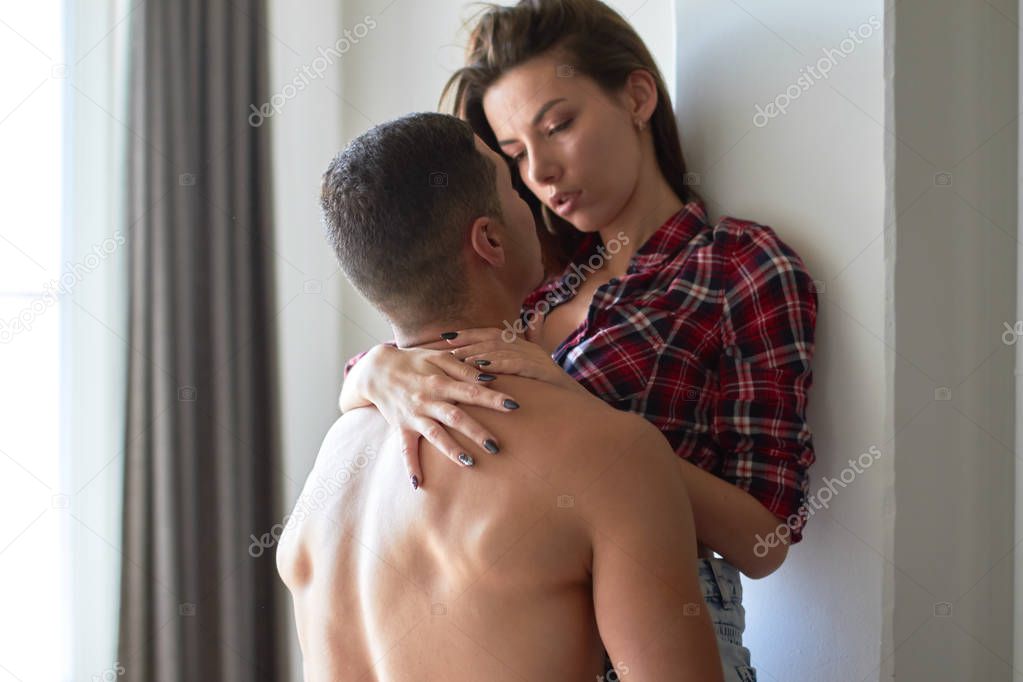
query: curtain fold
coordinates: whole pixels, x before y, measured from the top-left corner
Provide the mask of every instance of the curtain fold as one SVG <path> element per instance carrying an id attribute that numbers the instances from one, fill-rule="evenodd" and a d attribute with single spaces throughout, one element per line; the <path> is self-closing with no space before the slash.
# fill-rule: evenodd
<path id="1" fill-rule="evenodd" d="M 283 646 L 277 638 L 276 594 L 281 588 L 271 551 L 249 555 L 250 537 L 265 534 L 282 516 L 277 484 L 280 458 L 275 359 L 269 126 L 251 127 L 247 118 L 252 103 L 257 106 L 268 98 L 265 6 L 261 0 L 221 2 L 150 0 L 133 11 L 130 48 L 128 176 L 129 336 L 124 475 L 123 551 L 118 656 L 126 680 L 157 682 L 176 680 L 283 680 Z"/>

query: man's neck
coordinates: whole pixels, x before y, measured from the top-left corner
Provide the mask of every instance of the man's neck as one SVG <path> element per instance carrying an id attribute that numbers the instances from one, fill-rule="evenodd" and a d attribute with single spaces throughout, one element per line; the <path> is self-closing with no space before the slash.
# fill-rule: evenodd
<path id="1" fill-rule="evenodd" d="M 393 326 L 394 337 L 399 348 L 419 348 L 436 349 L 451 348 L 441 334 L 476 328 L 494 327 L 502 331 L 517 328 L 519 308 L 513 310 L 481 312 L 460 316 L 454 319 L 430 323 L 412 330 L 402 330 Z"/>

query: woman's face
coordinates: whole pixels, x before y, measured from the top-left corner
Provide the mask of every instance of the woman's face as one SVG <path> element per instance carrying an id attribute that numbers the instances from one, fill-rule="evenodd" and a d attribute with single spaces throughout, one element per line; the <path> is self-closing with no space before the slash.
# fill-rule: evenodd
<path id="1" fill-rule="evenodd" d="M 640 174 L 641 154 L 640 143 L 624 89 L 621 96 L 610 97 L 591 79 L 576 73 L 553 54 L 537 57 L 506 72 L 483 95 L 484 112 L 503 153 L 512 159 L 526 185 L 549 208 L 583 232 L 593 232 L 611 223 L 626 205 L 633 194 Z"/>

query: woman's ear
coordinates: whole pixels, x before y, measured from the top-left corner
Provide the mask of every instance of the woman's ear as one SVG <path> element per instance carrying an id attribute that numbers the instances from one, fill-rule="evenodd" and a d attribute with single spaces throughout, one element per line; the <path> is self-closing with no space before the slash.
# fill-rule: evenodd
<path id="1" fill-rule="evenodd" d="M 656 82 L 650 72 L 643 69 L 635 69 L 628 77 L 625 85 L 624 92 L 629 113 L 633 120 L 639 120 L 645 123 L 652 117 L 658 102 L 658 94 Z"/>
<path id="2" fill-rule="evenodd" d="M 471 226 L 469 238 L 470 246 L 477 256 L 493 267 L 502 267 L 505 263 L 506 255 L 503 241 L 503 234 L 499 224 L 492 218 L 484 216 L 475 220 Z"/>

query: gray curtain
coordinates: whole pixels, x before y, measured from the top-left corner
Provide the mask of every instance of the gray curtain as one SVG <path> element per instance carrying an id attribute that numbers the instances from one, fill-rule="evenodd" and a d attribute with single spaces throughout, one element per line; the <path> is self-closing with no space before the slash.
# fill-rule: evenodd
<path id="1" fill-rule="evenodd" d="M 261 537 L 282 519 L 278 497 L 279 439 L 276 402 L 270 169 L 268 126 L 252 127 L 247 120 L 250 108 L 268 100 L 265 6 L 261 0 L 153 0 L 137 5 L 131 15 L 128 176 L 130 348 L 128 371 L 119 652 L 125 682 L 282 680 L 283 644 L 277 636 L 279 589 L 272 548 L 253 556 L 250 536 Z"/>

